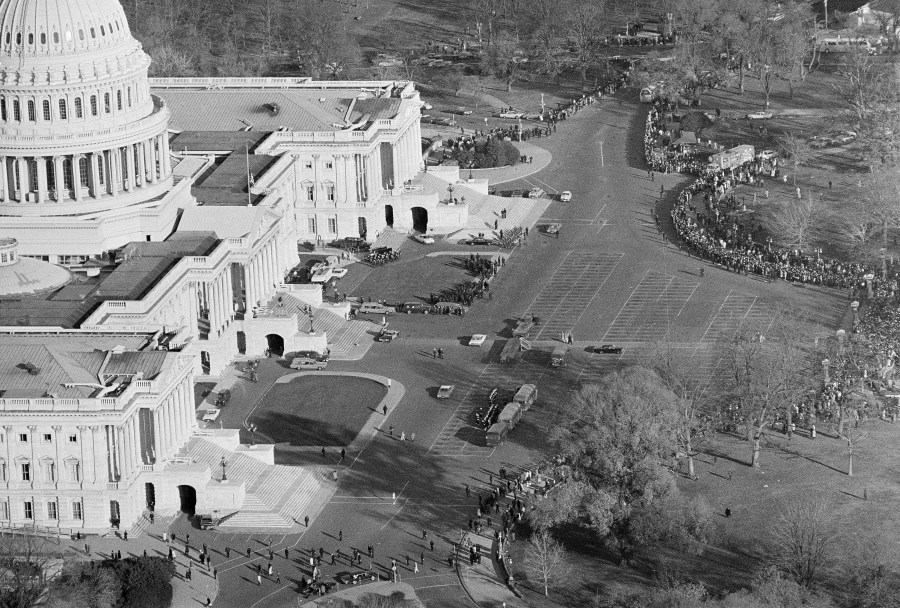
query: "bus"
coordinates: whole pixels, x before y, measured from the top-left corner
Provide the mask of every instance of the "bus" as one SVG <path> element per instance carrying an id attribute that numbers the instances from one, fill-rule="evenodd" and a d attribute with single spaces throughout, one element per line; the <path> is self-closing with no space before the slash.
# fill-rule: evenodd
<path id="1" fill-rule="evenodd" d="M 817 43 L 818 49 L 823 53 L 834 53 L 849 52 L 855 48 L 866 52 L 871 55 L 876 53 L 877 49 L 865 38 L 854 38 L 841 36 L 835 37 L 827 37 L 819 39 Z"/>

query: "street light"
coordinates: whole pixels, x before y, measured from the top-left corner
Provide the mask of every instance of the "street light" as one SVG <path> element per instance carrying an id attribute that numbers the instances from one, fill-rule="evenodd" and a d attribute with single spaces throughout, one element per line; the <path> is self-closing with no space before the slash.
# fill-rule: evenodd
<path id="1" fill-rule="evenodd" d="M 226 461 L 224 456 L 222 456 L 221 459 L 222 474 L 222 478 L 221 481 L 223 482 L 227 481 L 226 468 Z"/>

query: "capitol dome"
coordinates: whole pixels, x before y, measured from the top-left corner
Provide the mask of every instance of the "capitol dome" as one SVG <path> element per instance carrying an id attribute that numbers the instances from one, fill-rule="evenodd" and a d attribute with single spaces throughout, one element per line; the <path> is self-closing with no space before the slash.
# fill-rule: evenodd
<path id="1" fill-rule="evenodd" d="M 147 202 L 164 194 L 172 185 L 167 129 L 169 113 L 163 101 L 151 95 L 148 77 L 150 59 L 130 32 L 125 14 L 118 0 L 0 0 L 0 216 L 71 216 L 110 211 Z"/>
<path id="2" fill-rule="evenodd" d="M 18 242 L 11 238 L 0 238 L 0 298 L 4 297 L 25 295 L 37 293 L 62 286 L 71 280 L 71 273 L 65 268 L 35 259 L 18 256 Z"/>
<path id="3" fill-rule="evenodd" d="M 3 25 L 0 35 L 0 59 L 80 54 L 112 48 L 123 43 L 133 42 L 123 9 L 116 0 L 0 0 L 0 21 Z"/>

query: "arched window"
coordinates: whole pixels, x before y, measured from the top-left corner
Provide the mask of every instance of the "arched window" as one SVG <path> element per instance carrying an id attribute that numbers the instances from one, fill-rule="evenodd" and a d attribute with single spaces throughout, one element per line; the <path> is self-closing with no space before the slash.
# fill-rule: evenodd
<path id="1" fill-rule="evenodd" d="M 28 45 L 30 46 L 34 44 L 34 35 L 33 33 L 29 33 L 28 36 Z"/>
<path id="2" fill-rule="evenodd" d="M 130 85 L 127 89 L 127 101 L 128 107 L 132 107 L 132 93 Z"/>
<path id="3" fill-rule="evenodd" d="M 98 114 L 97 95 L 90 95 L 90 107 L 92 116 L 97 116 Z"/>
<path id="4" fill-rule="evenodd" d="M 48 187 L 53 190 L 56 190 L 57 187 L 56 182 L 55 165 L 52 158 L 45 158 L 45 163 Z"/>
<path id="5" fill-rule="evenodd" d="M 80 28 L 78 31 L 79 35 L 79 39 L 80 41 L 84 41 L 84 33 L 83 29 Z"/>
<path id="6" fill-rule="evenodd" d="M 21 116 L 20 103 L 18 99 L 13 99 L 13 119 L 17 122 L 21 121 Z"/>
<path id="7" fill-rule="evenodd" d="M 7 111 L 6 98 L 0 98 L 0 119 L 5 122 L 8 118 Z"/>
<path id="8" fill-rule="evenodd" d="M 117 90 L 117 109 L 120 111 L 124 110 L 123 109 L 123 99 L 122 92 L 121 90 Z"/>
<path id="9" fill-rule="evenodd" d="M 102 24 L 100 27 L 100 30 L 101 36 L 105 36 L 105 28 Z"/>
<path id="10" fill-rule="evenodd" d="M 54 32 L 53 35 L 53 40 L 54 44 L 59 44 L 60 42 L 60 37 L 58 32 Z"/>
<path id="11" fill-rule="evenodd" d="M 76 118 L 83 118 L 82 98 L 76 97 L 74 101 L 75 114 Z"/>
<path id="12" fill-rule="evenodd" d="M 89 163 L 87 157 L 83 156 L 79 158 L 80 185 L 86 189 L 89 185 L 90 172 Z"/>
<path id="13" fill-rule="evenodd" d="M 96 153 L 98 157 L 99 179 L 101 185 L 105 185 L 105 157 L 103 153 Z"/>
<path id="14" fill-rule="evenodd" d="M 130 170 L 129 164 L 127 159 L 127 155 L 126 148 L 120 148 L 120 164 L 122 168 L 122 175 L 123 183 L 128 181 Z"/>
<path id="15" fill-rule="evenodd" d="M 110 94 L 111 93 L 108 92 L 104 93 L 104 110 L 107 114 L 111 112 L 111 99 Z"/>
<path id="16" fill-rule="evenodd" d="M 96 32 L 94 27 L 90 27 L 90 32 L 91 38 L 96 38 Z"/>
<path id="17" fill-rule="evenodd" d="M 43 120 L 47 122 L 51 121 L 51 106 L 49 100 L 42 100 L 42 108 Z"/>
<path id="18" fill-rule="evenodd" d="M 63 161 L 63 183 L 65 188 L 69 190 L 73 189 L 73 170 L 72 166 L 71 157 L 66 157 Z"/>
<path id="19" fill-rule="evenodd" d="M 67 104 L 66 99 L 62 98 L 59 101 L 59 115 L 61 120 L 67 120 Z"/>
<path id="20" fill-rule="evenodd" d="M 17 46 L 21 46 L 22 42 L 22 36 L 21 32 L 18 32 L 16 35 L 16 44 Z"/>
<path id="21" fill-rule="evenodd" d="M 28 167 L 29 181 L 29 192 L 36 192 L 38 189 L 38 179 L 37 164 L 36 160 L 32 159 L 28 159 L 26 162 Z"/>
<path id="22" fill-rule="evenodd" d="M 40 35 L 40 39 L 41 45 L 45 45 L 47 42 L 47 38 L 46 33 L 43 33 L 43 31 Z"/>
<path id="23" fill-rule="evenodd" d="M 10 45 L 11 41 L 11 33 L 9 32 L 7 32 L 5 38 L 5 43 L 8 47 Z"/>
<path id="24" fill-rule="evenodd" d="M 32 122 L 36 121 L 36 109 L 34 100 L 28 100 L 27 102 L 28 120 Z"/>

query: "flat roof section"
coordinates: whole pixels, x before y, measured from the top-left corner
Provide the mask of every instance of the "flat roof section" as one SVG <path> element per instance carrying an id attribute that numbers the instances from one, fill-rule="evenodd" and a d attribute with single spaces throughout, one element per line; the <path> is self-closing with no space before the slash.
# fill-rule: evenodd
<path id="1" fill-rule="evenodd" d="M 250 175 L 257 177 L 263 175 L 268 168 L 279 160 L 278 156 L 246 154 L 242 152 L 234 152 L 207 172 L 197 181 L 192 189 L 192 193 L 202 205 L 207 206 L 247 206 L 248 202 L 247 192 L 248 186 L 248 164 Z M 251 195 L 250 200 L 254 205 L 260 199 L 262 195 Z"/>
<path id="2" fill-rule="evenodd" d="M 217 154 L 225 154 L 233 152 L 245 152 L 248 147 L 251 152 L 264 139 L 269 136 L 269 132 L 257 131 L 183 131 L 170 136 L 170 147 L 174 153 L 192 153 L 209 152 Z"/>

